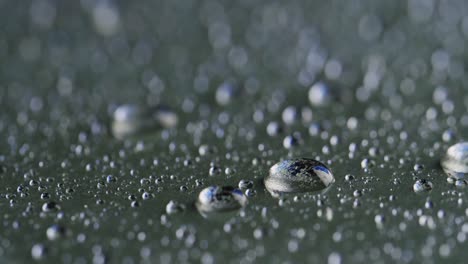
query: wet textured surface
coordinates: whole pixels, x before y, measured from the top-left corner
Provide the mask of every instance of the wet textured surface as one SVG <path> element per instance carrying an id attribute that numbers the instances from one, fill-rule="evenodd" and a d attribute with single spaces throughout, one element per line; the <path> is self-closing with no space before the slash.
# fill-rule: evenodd
<path id="1" fill-rule="evenodd" d="M 340 263 L 466 263 L 466 241 L 468 233 L 467 180 L 449 178 L 440 165 L 449 146 L 468 140 L 468 107 L 466 63 L 468 32 L 468 5 L 462 0 L 445 1 L 427 0 L 391 1 L 284 1 L 280 3 L 254 0 L 226 1 L 43 1 L 0 1 L 0 218 L 0 263 L 29 263 L 33 261 L 52 263 Z M 280 161 L 304 156 L 319 161 L 332 170 L 335 180 L 326 193 L 306 192 L 278 198 L 273 198 L 262 183 L 272 166 Z M 136 105 L 142 109 L 153 109 L 165 104 L 175 115 L 178 124 L 173 127 L 151 125 L 144 134 L 118 139 L 113 134 L 114 111 L 121 105 Z M 201 191 L 210 186 L 237 186 L 245 195 L 249 205 L 224 219 L 203 218 L 194 205 Z M 414 184 L 422 179 L 432 183 L 432 191 L 414 192 Z"/>

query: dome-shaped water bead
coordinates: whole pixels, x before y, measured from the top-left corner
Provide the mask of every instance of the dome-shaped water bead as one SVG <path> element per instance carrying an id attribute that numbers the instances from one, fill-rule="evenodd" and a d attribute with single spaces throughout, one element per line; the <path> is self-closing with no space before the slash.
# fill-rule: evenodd
<path id="1" fill-rule="evenodd" d="M 196 204 L 197 209 L 203 214 L 206 213 L 211 213 L 231 211 L 239 210 L 247 204 L 247 199 L 241 190 L 230 186 L 211 186 L 202 190 L 199 195 Z"/>
<path id="2" fill-rule="evenodd" d="M 468 142 L 462 142 L 451 146 L 447 151 L 445 155 L 441 160 L 441 165 L 443 169 L 448 175 L 457 179 L 465 178 L 468 171 Z"/>
<path id="3" fill-rule="evenodd" d="M 275 165 L 270 168 L 269 175 L 264 180 L 265 187 L 272 195 L 276 196 L 283 193 L 309 192 L 323 190 L 332 184 L 335 180 L 331 171 L 321 162 L 311 159 L 302 158 L 300 159 L 285 160 L 275 164 Z"/>

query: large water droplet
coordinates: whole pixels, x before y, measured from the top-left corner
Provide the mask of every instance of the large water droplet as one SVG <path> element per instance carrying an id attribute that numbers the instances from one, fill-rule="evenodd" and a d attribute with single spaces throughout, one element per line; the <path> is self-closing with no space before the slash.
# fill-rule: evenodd
<path id="1" fill-rule="evenodd" d="M 209 214 L 222 212 L 235 211 L 240 209 L 247 204 L 247 199 L 241 190 L 230 186 L 211 186 L 202 190 L 199 195 L 196 203 L 196 207 L 203 216 L 207 216 Z"/>
<path id="2" fill-rule="evenodd" d="M 300 158 L 302 159 L 285 160 L 278 163 L 271 167 L 268 175 L 264 180 L 265 187 L 273 196 L 277 196 L 282 193 L 307 192 L 323 190 L 332 184 L 335 180 L 333 174 L 325 165 L 318 161 L 312 159 Z"/>
<path id="3" fill-rule="evenodd" d="M 468 142 L 462 142 L 454 145 L 449 148 L 448 149 L 445 155 L 441 160 L 441 165 L 444 171 L 450 176 L 458 179 L 465 178 L 465 176 L 468 172 Z"/>

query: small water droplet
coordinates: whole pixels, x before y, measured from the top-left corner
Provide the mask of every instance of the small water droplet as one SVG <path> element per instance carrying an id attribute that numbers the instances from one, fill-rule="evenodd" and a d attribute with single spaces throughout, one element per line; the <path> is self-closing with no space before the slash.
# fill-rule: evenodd
<path id="1" fill-rule="evenodd" d="M 209 170 L 209 175 L 212 176 L 218 175 L 222 172 L 221 168 L 218 167 L 214 165 L 215 166 L 211 166 Z"/>
<path id="2" fill-rule="evenodd" d="M 282 131 L 282 129 L 281 125 L 277 122 L 272 121 L 272 122 L 269 123 L 266 128 L 267 134 L 272 137 L 279 135 Z"/>
<path id="3" fill-rule="evenodd" d="M 53 225 L 49 227 L 46 232 L 47 238 L 50 240 L 56 240 L 66 235 L 66 230 L 63 226 L 57 225 Z"/>
<path id="4" fill-rule="evenodd" d="M 241 189 L 248 189 L 253 187 L 253 181 L 243 179 L 239 181 L 238 186 Z"/>
<path id="5" fill-rule="evenodd" d="M 254 197 L 256 195 L 256 191 L 253 189 L 248 189 L 245 191 L 245 195 L 248 197 Z"/>
<path id="6" fill-rule="evenodd" d="M 185 205 L 179 203 L 179 202 L 172 200 L 171 201 L 170 200 L 166 206 L 166 213 L 169 214 L 173 214 L 181 212 L 185 210 Z"/>
<path id="7" fill-rule="evenodd" d="M 330 100 L 330 92 L 328 86 L 322 82 L 318 82 L 311 86 L 311 87 L 308 93 L 308 98 L 310 103 L 314 106 L 319 106 L 326 105 Z"/>
<path id="8" fill-rule="evenodd" d="M 423 170 L 424 168 L 425 167 L 421 164 L 415 164 L 413 168 L 414 170 L 414 171 L 418 172 Z"/>
<path id="9" fill-rule="evenodd" d="M 375 162 L 373 160 L 366 158 L 361 161 L 361 168 L 366 169 L 370 168 L 375 166 Z"/>
<path id="10" fill-rule="evenodd" d="M 47 255 L 47 248 L 42 244 L 35 244 L 31 249 L 31 254 L 34 259 L 39 260 L 43 258 Z"/>
<path id="11" fill-rule="evenodd" d="M 55 211 L 59 209 L 59 207 L 55 202 L 51 201 L 52 202 L 47 202 L 43 204 L 42 209 L 43 212 L 50 212 Z"/>
<path id="12" fill-rule="evenodd" d="M 419 179 L 413 184 L 413 188 L 414 192 L 418 193 L 430 191 L 432 190 L 433 186 L 432 182 L 429 181 L 425 179 Z"/>
<path id="13" fill-rule="evenodd" d="M 289 135 L 285 137 L 283 141 L 283 147 L 287 149 L 290 149 L 300 144 L 300 138 L 294 135 Z"/>
<path id="14" fill-rule="evenodd" d="M 353 192 L 353 196 L 356 197 L 361 197 L 362 195 L 362 191 L 360 190 L 356 190 Z"/>
<path id="15" fill-rule="evenodd" d="M 353 181 L 355 178 L 355 176 L 351 174 L 347 174 L 346 176 L 345 174 L 345 181 Z"/>
<path id="16" fill-rule="evenodd" d="M 302 159 L 285 160 L 278 163 L 271 167 L 268 175 L 264 180 L 265 187 L 273 196 L 277 196 L 282 193 L 306 192 L 317 191 L 325 189 L 333 183 L 335 179 L 332 173 L 325 165 L 318 161 L 311 159 L 300 158 Z"/>
<path id="17" fill-rule="evenodd" d="M 468 185 L 468 181 L 464 179 L 460 179 L 456 180 L 454 184 L 455 184 L 456 187 L 460 188 L 464 188 Z"/>

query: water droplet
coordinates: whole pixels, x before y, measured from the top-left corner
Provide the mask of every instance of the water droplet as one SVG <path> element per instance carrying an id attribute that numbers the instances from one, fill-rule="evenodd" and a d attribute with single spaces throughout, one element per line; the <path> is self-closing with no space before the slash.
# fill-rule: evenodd
<path id="1" fill-rule="evenodd" d="M 362 195 L 362 191 L 360 190 L 356 190 L 353 192 L 353 196 L 356 197 L 361 197 Z"/>
<path id="2" fill-rule="evenodd" d="M 282 131 L 282 129 L 281 125 L 277 122 L 272 121 L 272 122 L 269 123 L 266 128 L 267 134 L 272 137 L 279 135 Z"/>
<path id="3" fill-rule="evenodd" d="M 318 161 L 311 159 L 300 158 L 302 159 L 285 160 L 278 163 L 271 167 L 268 175 L 264 180 L 265 187 L 273 196 L 277 196 L 282 193 L 307 192 L 323 190 L 332 184 L 335 180 L 333 174 L 325 165 Z"/>
<path id="4" fill-rule="evenodd" d="M 230 104 L 233 98 L 237 92 L 235 86 L 228 82 L 226 82 L 222 84 L 217 88 L 215 98 L 217 103 L 222 106 L 226 106 L 226 105 Z"/>
<path id="5" fill-rule="evenodd" d="M 122 139 L 147 132 L 159 127 L 168 128 L 174 127 L 178 123 L 178 118 L 175 112 L 164 106 L 159 106 L 155 108 L 146 108 L 136 105 L 122 105 L 115 110 L 113 116 L 112 131 L 115 137 L 119 139 Z"/>
<path id="6" fill-rule="evenodd" d="M 169 214 L 173 214 L 181 212 L 185 210 L 185 205 L 179 203 L 179 202 L 172 200 L 171 201 L 170 200 L 166 206 L 166 213 Z"/>
<path id="7" fill-rule="evenodd" d="M 346 176 L 345 174 L 345 181 L 353 181 L 355 178 L 355 176 L 351 174 L 347 174 Z"/>
<path id="8" fill-rule="evenodd" d="M 249 189 L 251 188 L 247 189 L 245 192 L 245 195 L 248 197 L 254 197 L 256 195 L 256 191 L 253 189 Z"/>
<path id="9" fill-rule="evenodd" d="M 59 209 L 59 206 L 54 202 L 47 202 L 43 204 L 42 209 L 43 212 L 50 212 L 55 211 Z"/>
<path id="10" fill-rule="evenodd" d="M 375 166 L 375 162 L 373 160 L 366 158 L 361 161 L 361 168 L 366 169 L 370 168 Z"/>
<path id="11" fill-rule="evenodd" d="M 459 179 L 464 178 L 468 171 L 468 142 L 462 142 L 454 145 L 449 148 L 444 156 L 441 161 L 441 165 L 444 171 L 450 176 Z"/>
<path id="12" fill-rule="evenodd" d="M 46 232 L 47 238 L 50 240 L 56 240 L 66 235 L 66 230 L 63 226 L 57 225 L 53 225 L 49 227 Z"/>
<path id="13" fill-rule="evenodd" d="M 143 200 L 147 200 L 151 198 L 152 196 L 152 194 L 147 192 L 143 192 L 142 194 L 142 198 Z"/>
<path id="14" fill-rule="evenodd" d="M 238 186 L 241 189 L 248 189 L 253 187 L 253 182 L 249 180 L 244 180 L 244 179 L 239 181 Z"/>
<path id="15" fill-rule="evenodd" d="M 455 186 L 459 188 L 463 188 L 467 186 L 468 185 L 468 181 L 464 179 L 459 179 L 457 180 L 456 180 L 454 184 L 455 184 Z"/>
<path id="16" fill-rule="evenodd" d="M 113 175 L 109 175 L 106 177 L 106 181 L 109 183 L 114 182 L 116 181 L 115 177 L 111 176 Z"/>
<path id="17" fill-rule="evenodd" d="M 212 176 L 218 175 L 221 174 L 222 171 L 221 168 L 220 168 L 216 166 L 211 166 L 209 170 L 209 175 Z"/>
<path id="18" fill-rule="evenodd" d="M 429 181 L 425 179 L 419 179 L 414 183 L 413 188 L 414 192 L 418 193 L 430 191 L 432 190 L 433 186 L 432 182 Z"/>
<path id="19" fill-rule="evenodd" d="M 285 108 L 282 113 L 282 118 L 283 122 L 287 125 L 291 125 L 298 119 L 299 115 L 298 111 L 297 111 L 296 107 L 292 106 L 289 106 Z"/>
<path id="20" fill-rule="evenodd" d="M 205 156 L 209 154 L 213 154 L 215 152 L 215 148 L 208 146 L 210 145 L 203 144 L 202 146 L 201 144 L 198 150 L 200 156 Z"/>
<path id="21" fill-rule="evenodd" d="M 322 82 L 316 82 L 310 89 L 308 93 L 308 98 L 310 102 L 313 106 L 321 106 L 327 104 L 330 100 L 330 92 L 328 86 L 326 85 Z"/>
<path id="22" fill-rule="evenodd" d="M 455 183 L 457 179 L 454 177 L 451 176 L 447 177 L 447 183 L 451 184 L 455 184 Z"/>
<path id="23" fill-rule="evenodd" d="M 424 168 L 425 167 L 421 164 L 415 164 L 413 168 L 414 170 L 414 171 L 418 172 L 423 170 Z"/>
<path id="24" fill-rule="evenodd" d="M 385 218 L 384 216 L 379 214 L 380 215 L 376 215 L 374 219 L 375 222 L 378 228 L 382 228 L 384 223 L 385 223 Z"/>
<path id="25" fill-rule="evenodd" d="M 228 167 L 227 167 L 224 172 L 226 175 L 231 175 L 235 174 L 236 170 L 235 172 L 235 169 Z"/>
<path id="26" fill-rule="evenodd" d="M 33 258 L 37 260 L 41 259 L 46 256 L 47 252 L 47 248 L 42 244 L 35 244 L 31 249 L 31 254 Z"/>
<path id="27" fill-rule="evenodd" d="M 300 144 L 300 140 L 297 136 L 293 135 L 289 135 L 284 138 L 283 143 L 284 148 L 289 149 L 290 149 Z"/>
<path id="28" fill-rule="evenodd" d="M 211 213 L 225 212 L 230 211 L 235 211 L 242 208 L 247 204 L 247 200 L 241 190 L 233 187 L 227 186 L 219 187 L 221 186 L 213 186 L 205 188 L 201 191 L 196 202 L 196 206 L 200 213 L 205 216 Z"/>

